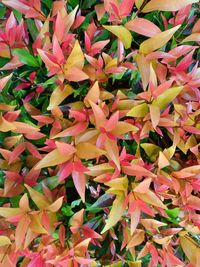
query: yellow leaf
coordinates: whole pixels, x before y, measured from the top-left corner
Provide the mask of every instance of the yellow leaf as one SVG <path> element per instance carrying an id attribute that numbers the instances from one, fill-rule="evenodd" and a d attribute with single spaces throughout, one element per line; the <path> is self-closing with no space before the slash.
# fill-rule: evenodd
<path id="1" fill-rule="evenodd" d="M 11 131 L 16 129 L 16 126 L 12 123 L 8 121 L 5 119 L 4 118 L 1 113 L 0 115 L 0 132 L 6 132 Z"/>
<path id="2" fill-rule="evenodd" d="M 31 197 L 31 198 L 37 206 L 39 209 L 43 210 L 48 208 L 50 204 L 50 203 L 46 198 L 45 196 L 40 193 L 29 186 L 27 185 L 24 186 L 27 188 L 27 189 Z"/>
<path id="3" fill-rule="evenodd" d="M 184 87 L 182 86 L 178 86 L 180 87 L 174 87 L 170 88 L 160 95 L 159 95 L 157 99 L 152 102 L 152 105 L 157 106 L 161 109 L 163 109 L 171 102 L 176 98 L 183 89 Z"/>
<path id="4" fill-rule="evenodd" d="M 119 171 L 120 169 L 120 165 L 119 152 L 117 142 L 114 140 L 112 140 L 108 138 L 106 138 L 105 145 L 105 149 L 107 153 L 107 157 L 114 162 L 118 169 Z"/>
<path id="5" fill-rule="evenodd" d="M 142 103 L 142 104 L 137 105 L 132 108 L 127 114 L 127 116 L 136 117 L 143 117 L 147 114 L 149 109 L 147 104 L 146 103 Z"/>
<path id="6" fill-rule="evenodd" d="M 151 38 L 148 39 L 141 43 L 139 50 L 140 52 L 144 54 L 148 54 L 160 48 L 166 44 L 171 38 L 176 31 L 182 26 L 180 25 L 177 26 L 173 28 L 160 33 Z"/>
<path id="7" fill-rule="evenodd" d="M 169 161 L 166 157 L 162 151 L 159 152 L 158 165 L 159 169 L 161 169 L 165 167 L 170 165 Z"/>
<path id="8" fill-rule="evenodd" d="M 38 215 L 29 215 L 31 220 L 30 227 L 30 228 L 34 233 L 41 234 L 48 234 L 47 230 L 43 227 L 40 221 L 40 219 Z"/>
<path id="9" fill-rule="evenodd" d="M 123 215 L 125 209 L 124 204 L 125 199 L 127 194 L 128 182 L 128 181 L 127 177 L 120 177 L 122 178 L 117 178 L 107 183 L 105 183 L 107 186 L 112 187 L 108 190 L 106 191 L 109 193 L 116 194 L 116 197 L 113 203 L 112 208 L 109 214 L 108 219 L 106 222 L 106 224 L 101 233 L 103 233 L 110 229 L 112 227 L 120 220 L 122 215 Z"/>
<path id="10" fill-rule="evenodd" d="M 98 82 L 97 80 L 94 84 L 89 90 L 87 94 L 84 99 L 84 102 L 87 107 L 89 107 L 90 106 L 88 100 L 92 101 L 93 103 L 97 103 L 99 99 L 100 95 L 100 91 Z"/>
<path id="11" fill-rule="evenodd" d="M 84 159 L 93 159 L 105 154 L 106 154 L 106 151 L 103 150 L 88 142 L 83 142 L 79 143 L 76 147 L 76 154 L 79 158 Z"/>
<path id="12" fill-rule="evenodd" d="M 131 230 L 130 228 L 131 235 L 133 234 L 137 227 L 140 221 L 141 212 L 139 208 L 137 206 L 134 211 L 130 213 L 131 219 Z"/>
<path id="13" fill-rule="evenodd" d="M 147 229 L 145 230 L 149 230 L 151 231 L 152 229 L 156 229 L 158 232 L 158 228 L 163 226 L 167 226 L 167 224 L 165 223 L 163 223 L 159 221 L 152 219 L 141 219 L 140 221 L 142 225 Z"/>
<path id="14" fill-rule="evenodd" d="M 157 244 L 164 245 L 165 244 L 166 245 L 170 242 L 172 237 L 174 236 L 172 235 L 170 236 L 160 237 L 159 234 L 157 238 L 157 236 L 153 237 L 153 241 L 157 243 Z"/>
<path id="15" fill-rule="evenodd" d="M 135 4 L 138 10 L 139 8 L 140 10 L 140 8 L 144 2 L 144 0 L 135 0 Z"/>
<path id="16" fill-rule="evenodd" d="M 142 80 L 143 88 L 145 91 L 149 82 L 150 74 L 150 61 L 146 59 L 144 55 L 142 54 L 137 54 L 137 55 L 135 59 L 137 63 L 141 76 Z"/>
<path id="17" fill-rule="evenodd" d="M 125 177 L 117 178 L 114 179 L 106 183 L 105 184 L 105 185 L 110 187 L 113 191 L 114 193 L 115 189 L 117 191 L 122 191 L 126 193 L 128 186 L 128 180 L 126 176 Z"/>
<path id="18" fill-rule="evenodd" d="M 73 67 L 75 67 L 79 69 L 82 69 L 84 65 L 84 55 L 80 46 L 79 42 L 76 39 L 75 44 L 72 51 L 67 60 L 64 66 L 64 69 L 65 71 Z"/>
<path id="19" fill-rule="evenodd" d="M 122 193 L 117 195 L 113 203 L 112 208 L 110 212 L 105 226 L 101 232 L 101 234 L 105 233 L 107 231 L 111 228 L 116 225 L 116 224 L 121 218 L 125 210 L 124 207 L 125 196 L 124 193 Z"/>
<path id="20" fill-rule="evenodd" d="M 144 241 L 145 235 L 144 236 L 144 231 L 140 229 L 136 229 L 136 230 L 131 238 L 131 239 L 127 246 L 128 249 L 136 246 L 140 244 Z"/>
<path id="21" fill-rule="evenodd" d="M 141 267 L 142 266 L 142 262 L 143 261 L 140 260 L 132 262 L 128 261 L 128 266 L 131 267 Z"/>
<path id="22" fill-rule="evenodd" d="M 157 156 L 160 149 L 161 148 L 153 144 L 149 143 L 144 143 L 140 145 L 144 150 L 146 154 L 150 157 L 154 155 Z"/>
<path id="23" fill-rule="evenodd" d="M 149 105 L 150 115 L 153 128 L 156 129 L 157 126 L 159 122 L 160 118 L 160 110 L 159 106 L 151 105 Z"/>
<path id="24" fill-rule="evenodd" d="M 38 163 L 35 167 L 35 170 L 48 167 L 51 166 L 53 166 L 64 163 L 65 162 L 70 159 L 70 158 L 72 154 L 68 154 L 64 155 L 57 149 L 55 149 L 49 153 L 40 161 Z"/>
<path id="25" fill-rule="evenodd" d="M 121 26 L 114 25 L 110 26 L 104 25 L 102 26 L 107 30 L 111 32 L 115 35 L 121 40 L 124 45 L 125 48 L 127 49 L 131 47 L 132 40 L 132 36 L 129 30 L 128 31 L 125 27 Z"/>
<path id="26" fill-rule="evenodd" d="M 1 246 L 10 245 L 11 243 L 10 239 L 6 236 L 0 236 L 0 248 Z"/>
<path id="27" fill-rule="evenodd" d="M 152 62 L 150 62 L 150 69 L 149 82 L 151 82 L 156 88 L 157 86 L 157 78 L 155 70 L 154 70 Z"/>
<path id="28" fill-rule="evenodd" d="M 180 236 L 180 243 L 183 250 L 188 259 L 189 259 L 190 263 L 197 267 L 197 257 L 199 257 L 200 253 L 200 249 L 193 239 L 188 236 L 189 235 L 183 235 L 185 236 Z"/>
<path id="29" fill-rule="evenodd" d="M 152 191 L 148 190 L 149 191 L 143 194 L 135 192 L 134 191 L 135 196 L 136 196 L 140 199 L 147 203 L 152 205 L 158 207 L 165 209 L 166 209 L 166 207 L 162 202 Z"/>
<path id="30" fill-rule="evenodd" d="M 78 5 L 69 13 L 64 21 L 66 25 L 65 24 L 66 29 L 65 27 L 65 32 L 68 33 L 69 31 L 69 30 L 73 24 L 76 16 L 77 12 L 79 6 Z"/>
<path id="31" fill-rule="evenodd" d="M 184 39 L 181 43 L 188 42 L 192 42 L 190 41 L 195 42 L 200 42 L 200 33 L 194 33 L 190 35 Z"/>
<path id="32" fill-rule="evenodd" d="M 123 121 L 119 121 L 116 126 L 111 132 L 112 134 L 117 135 L 122 135 L 129 132 L 134 132 L 135 134 L 138 130 L 139 129 L 135 126 L 129 123 Z"/>
<path id="33" fill-rule="evenodd" d="M 198 3 L 200 1 L 198 0 L 166 0 L 150 0 L 152 1 L 148 2 L 142 10 L 142 12 L 146 13 L 149 12 L 158 10 L 163 11 L 177 11 L 185 7 L 190 4 L 194 3 Z"/>
<path id="34" fill-rule="evenodd" d="M 23 214 L 24 212 L 22 209 L 18 208 L 14 208 L 0 207 L 0 216 L 7 218 L 17 215 Z"/>
<path id="35" fill-rule="evenodd" d="M 93 167 L 88 167 L 89 171 L 85 173 L 88 175 L 91 176 L 98 176 L 104 173 L 111 172 L 113 172 L 114 168 L 108 163 L 102 163 L 102 164 L 91 166 Z"/>
<path id="36" fill-rule="evenodd" d="M 69 85 L 66 85 L 62 91 L 60 88 L 60 86 L 56 87 L 51 95 L 50 100 L 49 106 L 48 106 L 47 110 L 51 110 L 58 106 L 61 102 L 73 92 L 73 88 Z"/>

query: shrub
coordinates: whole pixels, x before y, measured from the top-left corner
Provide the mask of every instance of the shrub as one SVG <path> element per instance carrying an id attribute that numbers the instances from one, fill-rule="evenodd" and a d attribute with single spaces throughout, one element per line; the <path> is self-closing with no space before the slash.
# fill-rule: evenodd
<path id="1" fill-rule="evenodd" d="M 124 0 L 84 1 L 72 0 L 65 1 L 39 0 L 2 0 L 0 6 L 1 29 L 0 34 L 0 69 L 1 73 L 0 86 L 0 197 L 0 263 L 2 267 L 20 266 L 24 267 L 99 266 L 160 266 L 164 267 L 179 266 L 200 267 L 200 197 L 200 156 L 199 151 L 200 119 L 200 70 L 198 66 L 200 35 L 199 0 Z"/>

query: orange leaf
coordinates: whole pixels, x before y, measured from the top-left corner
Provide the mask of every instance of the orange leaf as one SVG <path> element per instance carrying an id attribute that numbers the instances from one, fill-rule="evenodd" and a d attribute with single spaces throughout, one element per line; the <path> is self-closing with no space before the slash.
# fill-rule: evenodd
<path id="1" fill-rule="evenodd" d="M 63 248 L 65 244 L 65 235 L 66 233 L 64 225 L 60 225 L 58 232 L 60 242 L 62 246 Z"/>
<path id="2" fill-rule="evenodd" d="M 76 212 L 70 220 L 70 225 L 71 225 L 70 229 L 72 229 L 73 234 L 75 230 L 77 231 L 82 225 L 83 223 L 84 209 L 79 210 L 81 211 Z"/>
<path id="3" fill-rule="evenodd" d="M 122 168 L 123 172 L 127 174 L 128 175 L 130 175 L 140 177 L 144 176 L 153 178 L 156 177 L 155 174 L 154 174 L 148 170 L 143 167 L 139 165 L 131 164 L 133 165 L 127 166 L 123 166 Z"/>
<path id="4" fill-rule="evenodd" d="M 16 126 L 12 123 L 8 121 L 5 119 L 4 118 L 1 112 L 0 117 L 0 132 L 6 132 L 11 131 L 16 129 Z"/>
<path id="5" fill-rule="evenodd" d="M 136 230 L 131 238 L 131 239 L 127 246 L 128 249 L 136 246 L 140 244 L 144 241 L 145 238 L 144 231 L 140 229 L 136 229 Z"/>
<path id="6" fill-rule="evenodd" d="M 57 138 L 61 137 L 59 138 L 70 136 L 76 136 L 83 132 L 87 129 L 88 123 L 86 122 L 80 122 L 73 125 L 74 126 L 69 127 L 52 138 L 53 139 Z"/>
<path id="7" fill-rule="evenodd" d="M 185 7 L 190 4 L 194 3 L 198 3 L 200 1 L 196 0 L 162 0 L 156 1 L 158 0 L 150 0 L 152 1 L 148 2 L 142 10 L 142 12 L 146 13 L 149 12 L 158 10 L 163 11 L 177 11 Z"/>
<path id="8" fill-rule="evenodd" d="M 76 151 L 76 149 L 71 145 L 67 143 L 61 142 L 56 141 L 55 143 L 58 150 L 63 156 L 68 155 L 68 156 L 74 154 Z"/>
<path id="9" fill-rule="evenodd" d="M 106 138 L 105 145 L 105 149 L 107 153 L 108 158 L 113 161 L 116 165 L 119 171 L 121 169 L 120 164 L 119 153 L 118 144 L 117 146 L 117 141 L 109 139 L 110 138 Z"/>
<path id="10" fill-rule="evenodd" d="M 102 109 L 97 105 L 91 101 L 90 100 L 88 101 L 91 107 L 94 114 L 96 127 L 98 130 L 99 128 L 104 126 L 106 122 L 106 117 Z"/>
<path id="11" fill-rule="evenodd" d="M 152 37 L 161 32 L 161 31 L 155 24 L 148 20 L 143 18 L 135 18 L 135 19 L 128 21 L 125 25 L 125 27 L 129 30 L 136 32 L 140 34 L 148 37 Z"/>
<path id="12" fill-rule="evenodd" d="M 148 54 L 160 48 L 166 44 L 171 38 L 176 31 L 182 26 L 180 25 L 179 25 L 175 27 L 160 33 L 151 38 L 148 39 L 142 42 L 140 46 L 139 51 L 144 54 Z"/>
<path id="13" fill-rule="evenodd" d="M 98 82 L 97 80 L 94 84 L 89 90 L 87 94 L 84 99 L 84 102 L 87 107 L 89 107 L 89 103 L 88 100 L 92 101 L 93 103 L 97 103 L 99 99 L 100 95 L 100 91 Z"/>
<path id="14" fill-rule="evenodd" d="M 1 92 L 11 78 L 13 74 L 12 72 L 11 74 L 0 79 L 0 92 Z"/>
<path id="15" fill-rule="evenodd" d="M 29 200 L 26 192 L 21 198 L 19 203 L 19 207 L 25 211 L 30 211 L 29 204 Z"/>
<path id="16" fill-rule="evenodd" d="M 141 210 L 140 212 L 140 210 L 137 206 L 134 211 L 130 213 L 131 219 L 131 235 L 134 233 L 140 221 Z"/>
<path id="17" fill-rule="evenodd" d="M 50 203 L 46 198 L 46 197 L 37 191 L 32 188 L 28 185 L 25 185 L 25 186 L 27 189 L 31 197 L 31 199 L 32 199 L 39 209 L 44 210 L 48 208 L 50 204 Z"/>
<path id="18" fill-rule="evenodd" d="M 66 85 L 62 91 L 60 88 L 60 86 L 56 87 L 51 95 L 50 100 L 49 107 L 48 105 L 47 110 L 51 110 L 58 106 L 59 106 L 60 103 L 73 92 L 73 88 L 69 85 Z"/>
<path id="19" fill-rule="evenodd" d="M 200 42 L 200 33 L 194 33 L 190 35 L 184 39 L 181 43 L 188 42 Z"/>
<path id="20" fill-rule="evenodd" d="M 72 176 L 75 187 L 83 202 L 85 202 L 85 190 L 86 182 L 86 178 L 84 174 L 85 173 L 76 172 L 78 171 L 73 171 L 72 174 Z"/>
<path id="21" fill-rule="evenodd" d="M 84 159 L 92 159 L 100 157 L 101 155 L 105 155 L 106 153 L 107 152 L 103 150 L 88 142 L 82 142 L 77 145 L 76 146 L 76 154 L 79 158 Z"/>
<path id="22" fill-rule="evenodd" d="M 30 223 L 31 221 L 28 215 L 26 215 L 26 214 L 22 216 L 19 221 L 15 231 L 15 239 L 16 249 L 20 249 L 22 245 L 27 231 Z"/>
<path id="23" fill-rule="evenodd" d="M 63 197 L 61 197 L 58 199 L 47 208 L 47 210 L 51 211 L 52 212 L 56 212 L 61 208 L 63 201 Z"/>
<path id="24" fill-rule="evenodd" d="M 139 193 L 143 193 L 141 194 L 146 193 L 147 193 L 149 189 L 150 185 L 152 181 L 152 179 L 150 178 L 148 178 L 138 184 L 134 189 L 133 191 Z"/>
<path id="25" fill-rule="evenodd" d="M 55 149 L 49 153 L 47 155 L 46 154 L 42 160 L 40 160 L 34 168 L 35 168 L 35 170 L 48 167 L 53 166 L 64 163 L 64 162 L 68 161 L 73 153 L 69 154 L 67 154 L 63 155 L 59 150 L 60 149 Z"/>
<path id="26" fill-rule="evenodd" d="M 80 69 L 76 67 L 72 67 L 65 72 L 65 76 L 68 81 L 72 81 L 76 82 L 85 80 L 89 78 L 89 76 L 84 72 Z"/>

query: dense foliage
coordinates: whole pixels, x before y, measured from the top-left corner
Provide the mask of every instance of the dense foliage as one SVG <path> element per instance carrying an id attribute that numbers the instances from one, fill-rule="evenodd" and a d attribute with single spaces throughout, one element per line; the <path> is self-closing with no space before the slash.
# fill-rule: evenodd
<path id="1" fill-rule="evenodd" d="M 200 267 L 200 154 L 199 150 L 200 130 L 200 68 L 198 64 L 200 36 L 199 0 L 67 0 L 1 0 L 0 7 L 0 200 L 0 267 L 57 267 L 90 266 L 173 267 L 177 266 Z"/>

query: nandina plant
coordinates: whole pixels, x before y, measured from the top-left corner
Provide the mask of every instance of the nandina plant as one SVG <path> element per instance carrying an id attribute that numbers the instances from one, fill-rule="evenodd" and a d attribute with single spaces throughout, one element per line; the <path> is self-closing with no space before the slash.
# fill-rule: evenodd
<path id="1" fill-rule="evenodd" d="M 200 267 L 200 154 L 199 150 L 200 130 L 200 70 L 199 63 L 200 25 L 199 0 L 70 0 L 66 1 L 38 0 L 1 0 L 0 7 L 0 201 L 0 267 L 72 267 L 85 266 L 176 267 Z"/>

